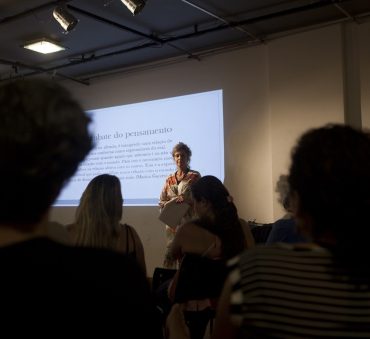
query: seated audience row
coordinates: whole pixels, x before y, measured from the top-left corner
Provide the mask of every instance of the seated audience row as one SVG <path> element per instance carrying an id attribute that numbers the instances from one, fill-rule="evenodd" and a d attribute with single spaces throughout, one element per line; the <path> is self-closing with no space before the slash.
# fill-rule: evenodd
<path id="1" fill-rule="evenodd" d="M 167 338 L 204 339 L 207 327 L 214 327 L 211 338 L 326 338 L 370 338 L 370 271 L 367 259 L 369 252 L 367 243 L 370 233 L 367 223 L 370 204 L 370 134 L 344 125 L 328 125 L 305 132 L 293 150 L 289 175 L 279 181 L 278 186 L 286 188 L 281 200 L 289 213 L 288 217 L 274 223 L 266 245 L 254 246 L 252 234 L 247 224 L 240 219 L 231 195 L 221 181 L 212 176 L 204 176 L 193 182 L 189 189 L 196 218 L 179 226 L 169 250 L 170 256 L 180 261 L 179 268 L 168 286 L 168 301 L 173 306 L 167 318 Z M 107 174 L 99 175 L 90 182 L 82 196 L 74 224 L 68 226 L 75 246 L 68 246 L 65 238 L 58 242 L 52 239 L 62 238 L 59 225 L 48 222 L 49 209 L 64 185 L 93 146 L 89 128 L 90 120 L 67 90 L 54 82 L 43 80 L 21 80 L 0 86 L 0 148 L 2 152 L 0 208 L 0 246 L 2 305 L 7 314 L 2 314 L 3 331 L 9 326 L 15 335 L 27 328 L 27 335 L 44 335 L 52 333 L 113 336 L 120 332 L 123 337 L 163 338 L 162 320 L 155 307 L 147 281 L 143 246 L 133 226 L 121 224 L 123 199 L 119 177 Z M 280 236 L 282 228 L 286 238 Z"/>

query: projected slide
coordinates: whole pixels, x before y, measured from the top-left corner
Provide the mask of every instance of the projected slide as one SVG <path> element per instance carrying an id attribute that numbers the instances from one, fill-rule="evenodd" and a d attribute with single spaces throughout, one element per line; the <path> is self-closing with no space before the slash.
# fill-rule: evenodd
<path id="1" fill-rule="evenodd" d="M 223 181 L 224 173 L 223 112 L 222 90 L 213 91 L 163 99 L 121 106 L 111 107 L 88 111 L 93 120 L 92 130 L 95 147 L 81 165 L 75 175 L 61 193 L 54 205 L 59 206 L 78 206 L 80 198 L 89 181 L 97 175 L 105 173 L 116 175 L 121 181 L 124 202 L 125 206 L 158 205 L 159 195 L 167 176 L 177 169 L 171 155 L 172 147 L 180 141 L 185 143 L 192 149 L 191 168 L 198 171 L 203 175 L 214 175 Z"/>

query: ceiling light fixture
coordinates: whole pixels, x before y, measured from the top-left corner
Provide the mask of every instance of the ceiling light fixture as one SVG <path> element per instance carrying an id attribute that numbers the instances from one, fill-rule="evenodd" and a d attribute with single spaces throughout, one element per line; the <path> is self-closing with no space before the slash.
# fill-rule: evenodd
<path id="1" fill-rule="evenodd" d="M 42 39 L 28 43 L 23 46 L 24 48 L 38 52 L 43 54 L 47 54 L 57 52 L 63 50 L 65 50 L 65 48 L 47 39 L 43 38 Z"/>
<path id="2" fill-rule="evenodd" d="M 138 14 L 143 8 L 145 5 L 145 1 L 141 0 L 121 0 L 122 2 L 132 13 L 134 15 Z"/>
<path id="3" fill-rule="evenodd" d="M 67 9 L 65 6 L 58 6 L 54 9 L 53 14 L 54 18 L 55 18 L 65 31 L 68 32 L 70 31 L 77 25 L 78 21 Z"/>

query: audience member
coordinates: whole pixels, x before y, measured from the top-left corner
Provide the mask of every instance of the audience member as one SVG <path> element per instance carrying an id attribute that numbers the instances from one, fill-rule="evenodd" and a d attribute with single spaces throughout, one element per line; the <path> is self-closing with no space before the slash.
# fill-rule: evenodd
<path id="1" fill-rule="evenodd" d="M 69 226 L 73 240 L 76 245 L 109 249 L 132 256 L 139 264 L 146 275 L 146 269 L 143 245 L 137 233 L 133 227 L 127 224 L 121 224 L 123 208 L 122 209 L 123 201 L 121 189 L 121 184 L 119 178 L 113 175 L 105 174 L 97 176 L 90 181 L 82 195 L 79 206 L 76 211 L 76 218 L 75 223 Z"/>
<path id="2" fill-rule="evenodd" d="M 2 331 L 18 337 L 22 331 L 28 336 L 86 336 L 97 335 L 107 337 L 120 335 L 124 337 L 160 338 L 161 332 L 156 321 L 155 310 L 151 304 L 149 287 L 145 277 L 137 264 L 128 257 L 106 250 L 66 246 L 47 237 L 45 227 L 40 226 L 48 219 L 49 209 L 64 185 L 73 174 L 92 147 L 92 139 L 87 129 L 90 120 L 66 89 L 54 82 L 40 79 L 36 80 L 22 80 L 8 83 L 0 87 L 0 178 L 1 182 L 0 201 L 0 258 L 1 278 L 0 282 Z"/>
<path id="3" fill-rule="evenodd" d="M 266 241 L 266 245 L 273 244 L 279 242 L 292 243 L 296 243 L 305 242 L 306 240 L 299 232 L 296 226 L 296 223 L 293 217 L 292 211 L 290 205 L 290 191 L 289 187 L 288 178 L 286 175 L 281 175 L 278 181 L 276 186 L 276 190 L 279 194 L 279 201 L 285 209 L 286 213 L 282 218 L 278 220 L 273 223 L 272 228 Z"/>
<path id="4" fill-rule="evenodd" d="M 329 125 L 324 127 L 310 130 L 301 137 L 293 151 L 289 179 L 292 201 L 292 210 L 299 228 L 314 242 L 305 244 L 281 244 L 252 249 L 233 259 L 230 264 L 235 268 L 226 282 L 219 306 L 213 338 L 330 338 L 370 338 L 370 269 L 368 264 L 370 231 L 369 227 L 370 193 L 370 134 L 343 125 Z"/>
<path id="5" fill-rule="evenodd" d="M 184 260 L 180 263 L 179 275 L 175 277 L 170 287 L 170 296 L 176 303 L 178 291 L 181 283 L 187 287 L 194 284 L 194 280 L 199 284 L 194 288 L 197 295 L 204 293 L 205 297 L 192 300 L 182 301 L 182 309 L 184 310 L 185 320 L 189 328 L 192 339 L 203 337 L 208 322 L 216 308 L 217 300 L 222 288 L 226 272 L 225 261 L 231 258 L 250 246 L 254 246 L 249 227 L 243 228 L 239 219 L 236 207 L 231 196 L 220 180 L 213 176 L 204 176 L 191 186 L 191 191 L 193 198 L 194 208 L 198 218 L 179 227 L 169 251 L 173 257 Z M 210 265 L 215 261 L 221 262 L 223 267 L 220 275 L 216 271 L 215 278 L 208 272 L 213 272 L 206 266 L 202 265 L 202 271 L 195 271 L 196 277 L 181 274 L 184 262 L 189 254 L 193 254 L 211 259 Z M 172 333 L 174 338 L 180 333 Z M 197 261 L 189 264 L 195 266 Z M 170 322 L 169 329 L 174 328 Z M 180 281 L 186 277 L 187 281 Z M 203 311 L 204 317 L 200 317 Z M 191 266 L 188 271 L 192 272 Z M 246 239 L 250 240 L 247 244 Z M 220 286 L 217 291 L 218 283 Z"/>

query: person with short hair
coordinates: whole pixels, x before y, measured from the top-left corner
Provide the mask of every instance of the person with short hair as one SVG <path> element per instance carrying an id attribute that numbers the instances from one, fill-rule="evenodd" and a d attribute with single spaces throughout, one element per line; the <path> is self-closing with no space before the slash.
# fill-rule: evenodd
<path id="1" fill-rule="evenodd" d="M 323 127 L 312 129 L 302 135 L 292 153 L 292 161 L 288 179 L 291 191 L 293 213 L 299 228 L 313 243 L 301 244 L 280 244 L 252 249 L 233 259 L 229 264 L 233 269 L 224 287 L 217 315 L 213 339 L 230 338 L 370 338 L 370 270 L 368 260 L 370 252 L 369 248 L 370 228 L 370 134 L 344 125 L 328 125 Z"/>
<path id="2" fill-rule="evenodd" d="M 160 195 L 159 205 L 161 209 L 170 201 L 175 199 L 177 203 L 189 203 L 191 206 L 191 199 L 190 188 L 191 184 L 197 181 L 201 176 L 199 172 L 191 169 L 190 166 L 190 161 L 192 153 L 190 148 L 184 142 L 180 142 L 174 146 L 172 150 L 172 156 L 176 166 L 176 171 L 167 177 L 163 188 Z M 176 260 L 170 256 L 169 249 L 174 238 L 178 226 L 173 227 L 166 224 L 166 231 L 167 245 L 164 262 L 163 266 L 169 268 L 176 268 L 177 266 Z M 188 221 L 194 216 L 193 209 L 189 208 L 188 212 L 182 219 L 182 223 Z"/>
<path id="3" fill-rule="evenodd" d="M 284 208 L 286 213 L 283 217 L 275 221 L 272 225 L 271 230 L 266 241 L 266 245 L 269 245 L 280 242 L 291 243 L 298 243 L 305 242 L 308 240 L 300 234 L 293 216 L 291 206 L 290 199 L 290 192 L 288 180 L 288 175 L 281 175 L 278 180 L 276 186 L 276 192 L 280 194 L 278 199 Z"/>

